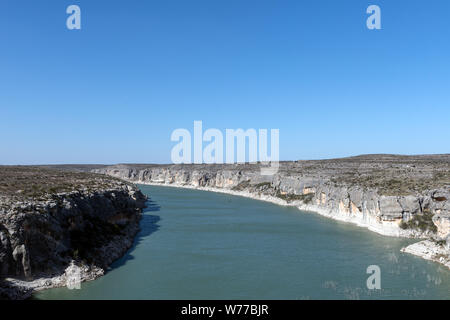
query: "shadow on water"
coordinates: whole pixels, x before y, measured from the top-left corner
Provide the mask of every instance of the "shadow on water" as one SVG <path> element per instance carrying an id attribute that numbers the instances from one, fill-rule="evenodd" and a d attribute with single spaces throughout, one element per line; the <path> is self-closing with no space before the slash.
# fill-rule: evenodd
<path id="1" fill-rule="evenodd" d="M 125 265 L 129 261 L 134 259 L 133 252 L 138 245 L 147 237 L 158 230 L 160 226 L 156 224 L 160 221 L 160 217 L 152 212 L 159 212 L 161 207 L 154 201 L 149 200 L 146 203 L 147 207 L 143 210 L 143 214 L 140 223 L 140 230 L 135 238 L 132 246 L 123 257 L 116 261 L 108 268 L 108 272 Z"/>

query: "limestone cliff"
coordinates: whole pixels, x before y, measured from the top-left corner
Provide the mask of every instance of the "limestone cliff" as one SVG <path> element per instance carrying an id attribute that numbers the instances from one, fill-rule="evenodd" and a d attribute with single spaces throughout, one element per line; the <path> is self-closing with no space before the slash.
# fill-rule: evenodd
<path id="1" fill-rule="evenodd" d="M 413 158 L 390 156 L 385 155 L 375 159 L 355 158 L 315 161 L 282 162 L 278 173 L 272 176 L 261 175 L 259 164 L 221 165 L 119 165 L 101 168 L 94 171 L 137 183 L 158 184 L 201 189 L 231 193 L 298 207 L 304 210 L 314 211 L 332 218 L 357 224 L 384 235 L 412 237 L 433 239 L 435 244 L 444 248 L 450 240 L 450 193 L 449 156 L 425 156 Z M 450 257 L 440 255 L 437 260 L 449 265 Z"/>
<path id="2" fill-rule="evenodd" d="M 134 185 L 119 180 L 91 174 L 79 174 L 30 168 L 4 168 L 0 168 L 0 175 L 5 185 L 0 196 L 0 298 L 23 298 L 29 296 L 32 290 L 66 285 L 64 275 L 70 266 L 77 265 L 82 269 L 81 280 L 93 279 L 103 274 L 104 269 L 121 256 L 131 247 L 135 235 L 138 231 L 141 209 L 145 206 L 146 198 Z"/>

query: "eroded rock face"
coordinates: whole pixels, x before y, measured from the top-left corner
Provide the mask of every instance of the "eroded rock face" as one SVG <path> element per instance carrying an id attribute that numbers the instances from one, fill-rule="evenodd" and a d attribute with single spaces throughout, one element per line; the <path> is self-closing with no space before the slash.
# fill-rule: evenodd
<path id="1" fill-rule="evenodd" d="M 13 275 L 18 276 L 23 276 L 28 279 L 32 277 L 31 270 L 31 266 L 29 253 L 29 249 L 26 248 L 24 244 L 21 244 L 16 246 L 13 251 L 12 254 L 16 268 L 15 273 L 14 271 Z"/>
<path id="2" fill-rule="evenodd" d="M 271 176 L 261 175 L 259 164 L 209 165 L 120 165 L 98 168 L 93 171 L 137 183 L 153 183 L 185 187 L 210 189 L 239 194 L 283 204 L 288 203 L 301 209 L 314 211 L 331 218 L 357 224 L 384 235 L 429 238 L 427 245 L 416 245 L 413 250 L 406 251 L 450 266 L 450 187 L 450 155 L 403 156 L 385 155 L 369 155 L 349 158 L 311 161 L 281 162 L 278 173 Z"/>
<path id="3" fill-rule="evenodd" d="M 38 199 L 7 203 L 7 199 L 2 199 L 3 207 L 0 212 L 0 278 L 15 278 L 25 280 L 31 280 L 41 277 L 50 277 L 64 274 L 66 268 L 74 261 L 100 268 L 106 268 L 115 260 L 119 258 L 131 247 L 134 237 L 138 231 L 141 211 L 145 206 L 146 198 L 136 187 L 129 184 L 117 182 L 115 187 L 108 186 L 105 190 L 87 190 L 53 195 L 43 200 Z"/>
<path id="4" fill-rule="evenodd" d="M 392 197 L 382 196 L 379 198 L 380 210 L 381 216 L 383 220 L 391 221 L 395 221 L 402 218 L 403 210 L 403 208 L 401 207 L 397 197 Z"/>
<path id="5" fill-rule="evenodd" d="M 437 234 L 439 238 L 444 239 L 450 239 L 450 216 L 442 212 L 433 216 L 433 223 L 436 225 L 437 229 Z"/>
<path id="6" fill-rule="evenodd" d="M 290 162 L 281 163 L 279 172 L 272 176 L 261 176 L 259 165 L 138 165 L 134 166 L 120 165 L 101 168 L 93 171 L 138 183 L 159 183 L 171 185 L 205 188 L 213 188 L 246 192 L 255 195 L 265 195 L 277 198 L 312 209 L 316 208 L 329 212 L 334 212 L 340 219 L 366 225 L 377 231 L 389 230 L 385 234 L 421 237 L 435 236 L 445 240 L 450 231 L 449 221 L 450 213 L 449 201 L 450 193 L 447 180 L 450 157 L 415 159 L 396 162 L 388 156 L 372 162 L 351 160 Z M 437 232 L 426 224 L 421 224 L 419 218 L 417 223 L 406 224 L 425 214 L 432 216 Z M 418 229 L 406 230 L 401 228 L 402 224 Z"/>
<path id="7" fill-rule="evenodd" d="M 7 229 L 2 225 L 0 225 L 0 277 L 5 276 L 11 273 L 14 264 L 13 259 L 11 246 L 9 237 L 9 233 Z"/>

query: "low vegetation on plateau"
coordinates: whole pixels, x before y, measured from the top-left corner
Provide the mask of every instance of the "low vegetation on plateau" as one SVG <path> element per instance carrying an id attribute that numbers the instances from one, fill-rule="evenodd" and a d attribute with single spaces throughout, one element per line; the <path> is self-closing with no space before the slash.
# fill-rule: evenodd
<path id="1" fill-rule="evenodd" d="M 309 167 L 308 174 L 317 173 L 321 170 L 326 174 L 330 176 L 330 182 L 336 186 L 340 186 L 357 185 L 365 189 L 377 190 L 378 194 L 388 196 L 404 196 L 414 194 L 419 194 L 429 190 L 443 188 L 450 188 L 450 155 L 442 155 L 403 156 L 391 155 L 367 155 L 342 159 L 336 159 L 317 161 L 311 161 L 316 165 Z"/>
<path id="2" fill-rule="evenodd" d="M 35 200 L 44 200 L 47 198 L 59 193 L 64 193 L 101 190 L 111 188 L 124 183 L 124 182 L 116 178 L 103 175 L 85 172 L 77 172 L 65 170 L 59 170 L 47 167 L 31 166 L 0 166 L 0 204 L 6 201 L 1 201 L 1 198 L 8 199 L 8 202 L 14 201 Z"/>
<path id="3" fill-rule="evenodd" d="M 306 204 L 310 204 L 314 197 L 314 194 L 310 193 L 311 194 L 285 194 L 278 192 L 277 195 L 277 197 L 289 203 L 295 201 L 300 201 Z"/>
<path id="4" fill-rule="evenodd" d="M 433 233 L 436 233 L 437 229 L 436 225 L 434 224 L 432 220 L 433 214 L 429 213 L 424 213 L 420 215 L 415 215 L 412 219 L 407 222 L 403 222 L 399 225 L 403 229 L 414 229 L 419 230 L 423 232 L 430 231 Z"/>

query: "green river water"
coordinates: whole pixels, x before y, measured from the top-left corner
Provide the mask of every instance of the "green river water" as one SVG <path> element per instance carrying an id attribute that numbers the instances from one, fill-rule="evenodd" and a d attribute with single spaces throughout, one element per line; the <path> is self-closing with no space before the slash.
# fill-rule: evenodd
<path id="1" fill-rule="evenodd" d="M 83 283 L 80 291 L 58 288 L 35 293 L 34 297 L 38 299 L 450 299 L 450 271 L 441 265 L 401 252 L 402 247 L 417 240 L 384 237 L 353 225 L 335 221 L 313 213 L 302 212 L 297 209 L 231 195 L 194 190 L 157 186 L 140 186 L 141 190 L 151 198 L 141 222 L 141 230 L 132 249 L 122 258 L 114 263 L 104 276 L 94 281 Z M 369 276 L 366 272 L 368 265 L 378 265 L 381 270 L 381 290 L 369 290 L 365 283 Z"/>

